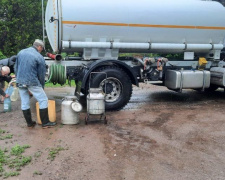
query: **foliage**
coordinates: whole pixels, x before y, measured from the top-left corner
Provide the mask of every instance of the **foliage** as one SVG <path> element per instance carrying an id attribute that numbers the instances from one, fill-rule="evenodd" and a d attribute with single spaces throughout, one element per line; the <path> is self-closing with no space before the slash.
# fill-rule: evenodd
<path id="1" fill-rule="evenodd" d="M 160 56 L 165 57 L 171 59 L 183 59 L 184 58 L 184 54 L 182 53 L 178 54 L 163 54 Z"/>
<path id="2" fill-rule="evenodd" d="M 121 57 L 135 57 L 139 58 L 148 57 L 153 57 L 160 56 L 158 54 L 150 53 L 122 53 L 118 55 Z"/>
<path id="3" fill-rule="evenodd" d="M 45 84 L 46 89 L 48 87 L 54 88 L 55 87 L 66 87 L 71 86 L 72 87 L 76 87 L 75 81 L 73 80 L 72 79 L 70 83 L 71 83 L 70 85 L 68 80 L 66 80 L 66 83 L 62 86 L 59 84 L 53 85 L 55 84 L 51 83 L 50 82 Z"/>
<path id="4" fill-rule="evenodd" d="M 123 57 L 134 57 L 141 58 L 141 59 L 145 57 L 165 57 L 171 59 L 183 59 L 184 56 L 183 53 L 179 54 L 163 54 L 147 53 L 122 53 L 118 56 Z"/>
<path id="5" fill-rule="evenodd" d="M 5 57 L 1 51 L 0 49 L 0 59 L 2 59 L 6 58 L 6 55 Z"/>
<path id="6" fill-rule="evenodd" d="M 0 5 L 1 3 L 0 10 L 0 51 L 8 57 L 17 54 L 19 50 L 27 47 L 32 45 L 33 41 L 38 38 L 42 40 L 42 19 L 41 0 L 15 0 L 17 1 L 11 0 L 0 0 Z M 1 53 L 0 56 L 1 58 Z"/>

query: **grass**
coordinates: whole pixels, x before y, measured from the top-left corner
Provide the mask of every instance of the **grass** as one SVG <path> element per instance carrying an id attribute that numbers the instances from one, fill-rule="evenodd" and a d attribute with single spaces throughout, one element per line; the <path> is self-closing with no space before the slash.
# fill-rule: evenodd
<path id="1" fill-rule="evenodd" d="M 23 156 L 23 153 L 26 151 L 24 150 L 31 147 L 28 145 L 19 146 L 21 145 L 16 145 L 13 147 L 8 151 L 8 149 L 7 148 L 3 149 L 0 148 L 0 177 L 6 178 L 19 175 L 22 168 L 31 162 L 32 158 L 31 156 Z M 14 136 L 11 134 L 6 134 L 9 133 L 2 129 L 0 129 L 0 140 L 10 139 Z M 9 169 L 10 169 L 10 171 L 6 171 Z"/>
<path id="2" fill-rule="evenodd" d="M 59 146 L 55 148 L 51 148 L 49 151 L 48 160 L 49 158 L 52 162 L 54 160 L 57 154 L 59 154 L 60 151 L 65 150 L 63 147 Z"/>
<path id="3" fill-rule="evenodd" d="M 23 166 L 25 166 L 31 162 L 32 158 L 31 156 L 25 156 L 21 155 L 26 151 L 24 150 L 30 147 L 29 145 L 19 146 L 21 145 L 17 145 L 13 147 L 12 147 L 10 152 L 11 153 L 7 154 L 8 150 L 6 149 L 2 150 L 1 148 L 0 151 L 0 176 L 4 177 L 2 178 L 7 178 L 13 176 L 17 176 L 20 174 L 19 172 Z M 5 169 L 5 167 L 10 169 L 14 171 L 11 171 L 7 172 Z"/>
<path id="4" fill-rule="evenodd" d="M 60 84 L 56 84 L 54 85 L 53 83 L 49 83 L 45 84 L 45 87 L 52 87 L 50 88 L 59 87 L 66 87 L 70 86 L 69 83 L 68 79 L 67 81 L 66 79 L 66 84 L 65 84 L 61 86 Z M 76 87 L 75 81 L 73 79 L 71 82 L 71 87 Z"/>
<path id="5" fill-rule="evenodd" d="M 0 130 L 0 134 L 2 134 L 6 133 L 6 131 L 1 129 Z"/>
<path id="6" fill-rule="evenodd" d="M 26 149 L 32 147 L 29 145 L 19 145 L 17 144 L 10 148 L 6 148 L 2 149 L 0 146 L 0 179 L 4 179 L 15 176 L 19 176 L 21 171 L 24 166 L 26 166 L 31 163 L 33 159 L 36 160 L 42 155 L 42 151 L 37 151 L 33 156 L 33 158 L 30 156 L 25 156 L 24 154 L 26 150 Z M 66 150 L 69 148 L 60 147 L 62 146 L 56 146 L 58 147 L 48 149 L 48 157 L 52 162 L 56 157 L 60 151 Z M 2 138 L 7 136 L 11 138 L 14 136 L 10 134 L 5 134 L 10 132 L 8 132 L 0 128 L 0 136 L 2 139 L 6 139 L 7 138 Z M 42 175 L 42 172 L 37 170 L 33 172 L 33 176 L 38 175 Z"/>
<path id="7" fill-rule="evenodd" d="M 13 135 L 11 134 L 9 134 L 5 136 L 0 136 L 0 140 L 11 139 L 12 139 Z"/>
<path id="8" fill-rule="evenodd" d="M 42 172 L 38 171 L 34 171 L 33 175 L 42 175 Z"/>
<path id="9" fill-rule="evenodd" d="M 6 172 L 5 174 L 4 172 L 4 177 L 5 179 L 9 177 L 16 176 L 17 176 L 21 173 L 17 172 Z"/>
<path id="10" fill-rule="evenodd" d="M 0 129 L 0 140 L 11 139 L 12 139 L 13 135 L 11 134 L 6 134 L 9 133 L 4 130 Z"/>
<path id="11" fill-rule="evenodd" d="M 19 146 L 21 145 L 18 145 L 14 146 L 11 150 L 11 155 L 19 156 L 20 155 L 26 150 L 24 149 L 30 148 L 30 146 L 29 145 Z"/>
<path id="12" fill-rule="evenodd" d="M 40 151 L 39 151 L 35 153 L 34 156 L 35 158 L 39 158 L 41 156 L 42 152 Z"/>
<path id="13" fill-rule="evenodd" d="M 10 160 L 8 163 L 8 167 L 12 169 L 16 169 L 16 171 L 21 171 L 21 167 L 22 167 L 30 163 L 32 159 L 32 158 L 31 156 L 25 157 L 26 156 L 21 156 Z"/>

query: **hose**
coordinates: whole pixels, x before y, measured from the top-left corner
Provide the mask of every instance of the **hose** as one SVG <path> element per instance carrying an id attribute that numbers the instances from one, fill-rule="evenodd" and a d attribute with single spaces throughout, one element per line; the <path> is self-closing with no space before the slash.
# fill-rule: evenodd
<path id="1" fill-rule="evenodd" d="M 57 83 L 60 84 L 61 86 L 64 85 L 66 82 L 66 66 L 62 66 L 61 64 L 52 64 L 50 67 L 50 75 L 48 81 L 45 82 L 45 84 L 50 82 L 54 84 L 55 86 Z"/>

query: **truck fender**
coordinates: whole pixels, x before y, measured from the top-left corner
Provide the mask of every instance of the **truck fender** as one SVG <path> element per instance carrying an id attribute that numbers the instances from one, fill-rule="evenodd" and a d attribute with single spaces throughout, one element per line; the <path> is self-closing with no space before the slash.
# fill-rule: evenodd
<path id="1" fill-rule="evenodd" d="M 82 84 L 81 89 L 84 90 L 85 88 L 86 83 L 88 80 L 89 76 L 91 72 L 94 72 L 94 70 L 100 67 L 105 66 L 111 65 L 111 66 L 115 65 L 121 68 L 127 73 L 131 80 L 132 84 L 137 85 L 135 86 L 139 87 L 139 83 L 138 82 L 137 77 L 131 67 L 129 66 L 125 63 L 121 61 L 117 60 L 110 60 L 102 59 L 104 60 L 99 60 L 95 61 L 89 65 L 85 71 L 82 81 Z"/>

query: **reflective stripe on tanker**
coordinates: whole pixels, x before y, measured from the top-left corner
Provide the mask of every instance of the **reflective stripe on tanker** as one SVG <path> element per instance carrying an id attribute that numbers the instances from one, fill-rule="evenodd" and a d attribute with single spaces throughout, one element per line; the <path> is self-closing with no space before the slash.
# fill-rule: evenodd
<path id="1" fill-rule="evenodd" d="M 133 27 L 144 27 L 161 28 L 175 28 L 192 29 L 210 29 L 221 30 L 225 30 L 225 27 L 221 27 L 205 26 L 193 26 L 177 25 L 159 25 L 143 24 L 134 24 L 118 23 L 113 23 L 97 22 L 93 22 L 77 21 L 62 21 L 63 24 L 72 24 L 89 25 L 106 26 L 116 26 Z"/>

